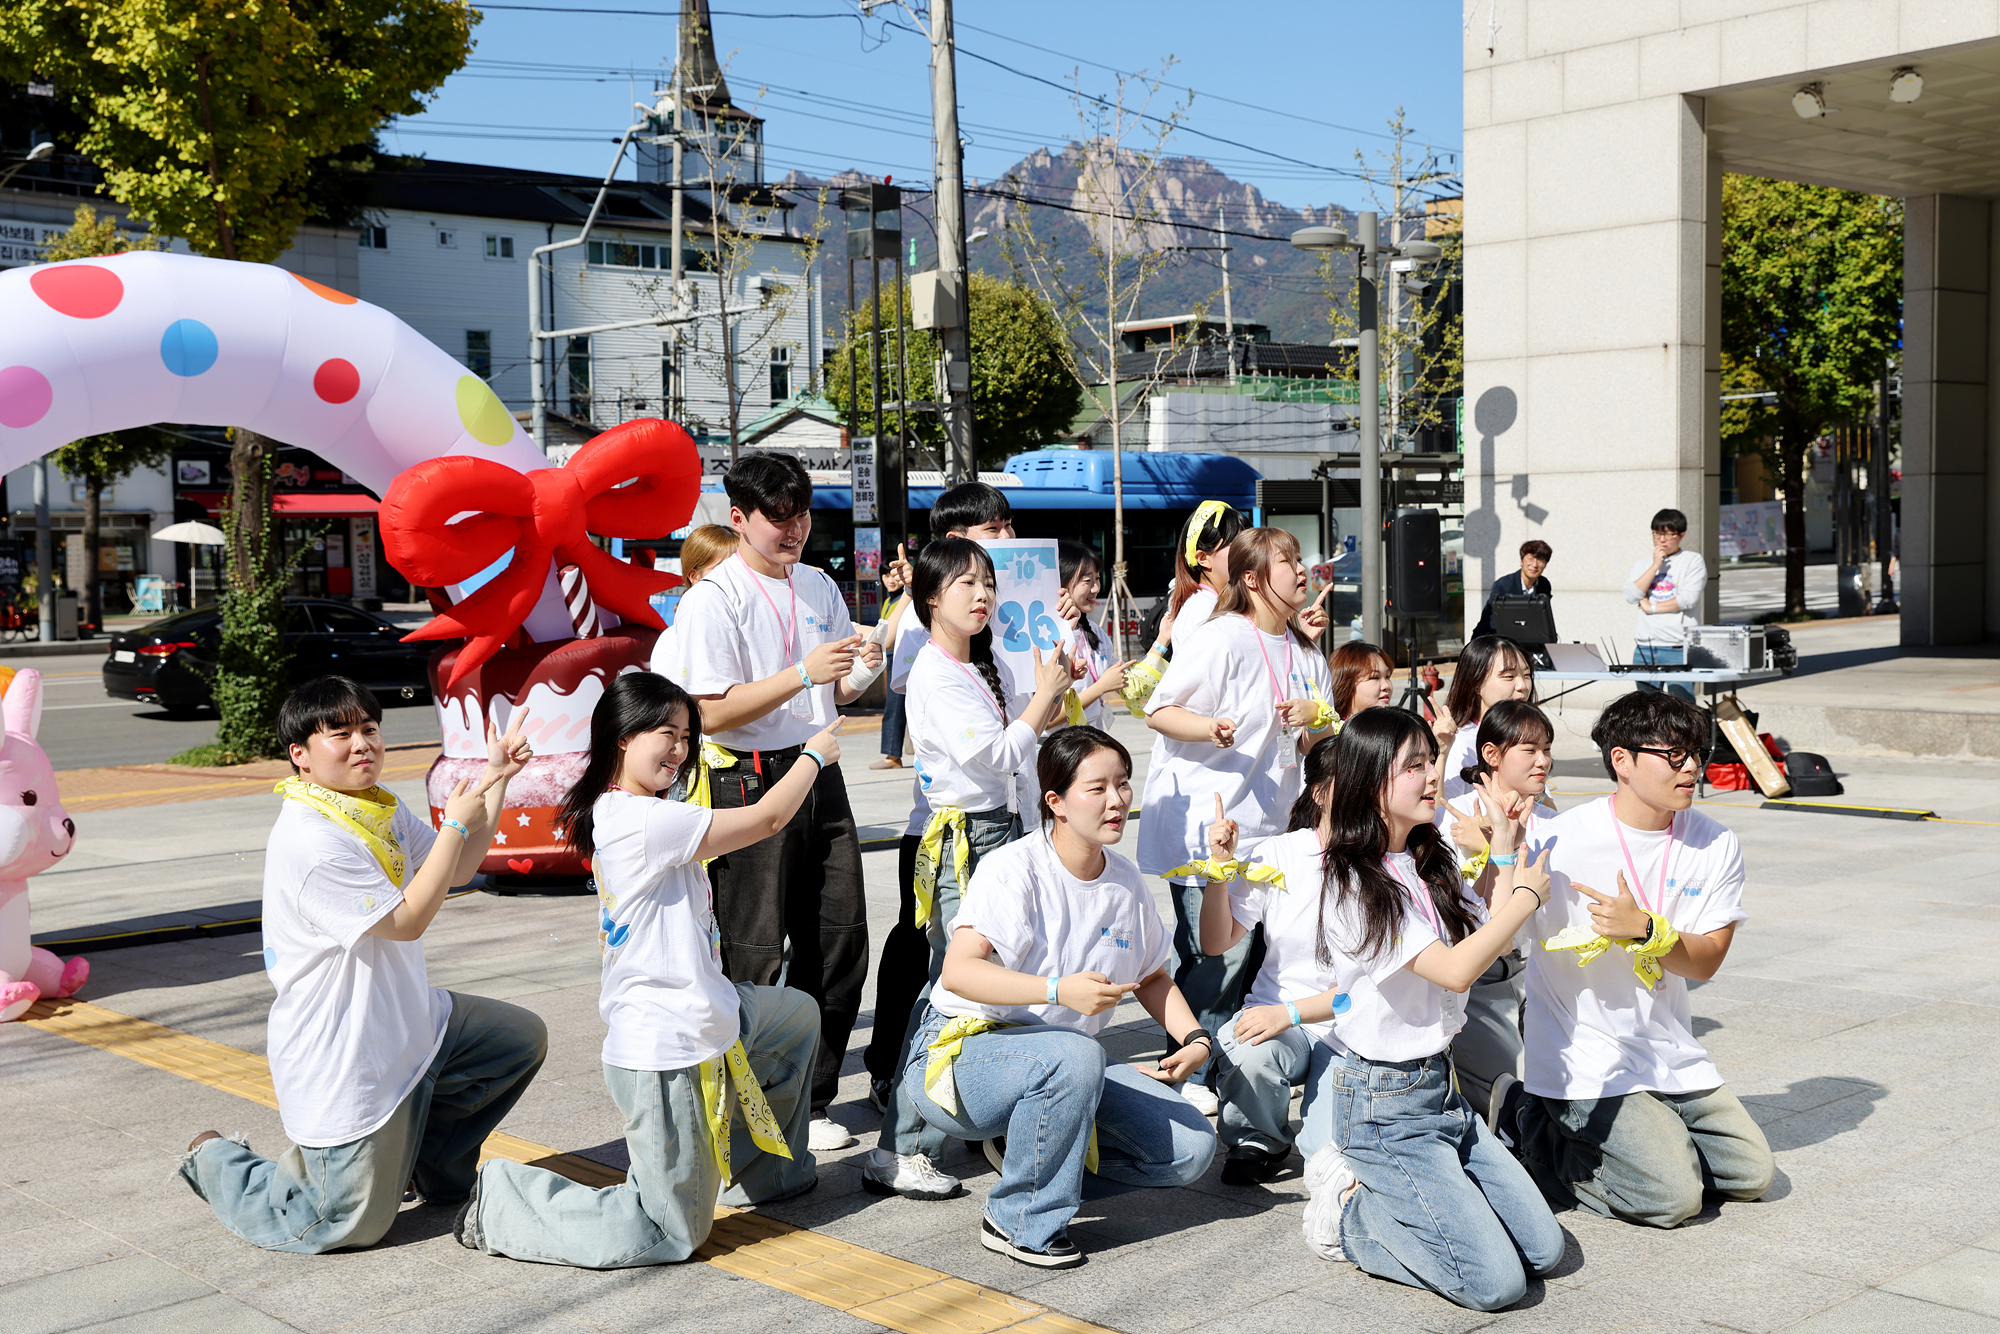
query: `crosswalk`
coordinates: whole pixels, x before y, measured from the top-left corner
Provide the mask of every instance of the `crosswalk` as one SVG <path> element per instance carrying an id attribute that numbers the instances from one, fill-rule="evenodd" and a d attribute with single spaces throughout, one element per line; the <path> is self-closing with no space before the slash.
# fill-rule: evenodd
<path id="1" fill-rule="evenodd" d="M 1749 622 L 1762 614 L 1781 612 L 1784 606 L 1784 568 L 1778 565 L 1757 564 L 1722 568 L 1717 575 L 1720 618 L 1723 623 Z M 1806 566 L 1806 605 L 1808 611 L 1830 615 L 1838 612 L 1837 567 L 1828 564 Z"/>

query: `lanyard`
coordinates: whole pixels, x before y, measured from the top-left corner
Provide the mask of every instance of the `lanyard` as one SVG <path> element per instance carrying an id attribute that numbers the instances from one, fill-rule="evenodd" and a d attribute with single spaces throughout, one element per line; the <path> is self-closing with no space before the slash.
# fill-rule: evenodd
<path id="1" fill-rule="evenodd" d="M 1670 818 L 1666 847 L 1663 852 L 1655 900 L 1652 904 L 1647 904 L 1640 876 L 1628 847 L 1621 822 L 1617 818 L 1614 799 L 1607 799 L 1607 811 L 1615 830 L 1626 865 L 1631 873 L 1631 887 L 1641 906 L 1651 912 L 1664 914 L 1665 890 L 1668 883 L 1668 871 L 1673 858 L 1677 815 Z"/>
<path id="2" fill-rule="evenodd" d="M 1256 637 L 1258 646 L 1272 687 L 1274 698 L 1274 706 L 1282 706 L 1286 699 L 1279 677 L 1271 665 L 1264 641 L 1266 636 L 1252 621 L 1251 627 Z M 1285 681 L 1289 681 L 1292 674 L 1292 652 L 1290 635 L 1288 630 L 1285 635 L 1285 662 L 1287 669 Z"/>
<path id="3" fill-rule="evenodd" d="M 1008 719 L 1004 708 L 983 679 L 966 664 L 944 650 L 933 639 L 926 643 L 925 647 L 935 651 L 962 671 L 994 705 L 1003 725 L 1007 724 Z"/>
<path id="4" fill-rule="evenodd" d="M 1412 886 L 1403 876 L 1400 868 L 1392 857 L 1384 857 L 1384 863 L 1395 877 L 1411 895 L 1439 941 L 1444 941 L 1445 935 L 1438 910 L 1427 887 L 1420 880 L 1417 886 Z"/>
<path id="5" fill-rule="evenodd" d="M 794 662 L 793 649 L 797 624 L 797 607 L 796 588 L 788 570 L 786 580 L 791 597 L 791 618 L 788 625 L 779 615 L 774 602 L 763 585 L 763 577 L 753 570 L 749 570 L 753 582 L 784 630 L 783 644 L 786 662 Z"/>

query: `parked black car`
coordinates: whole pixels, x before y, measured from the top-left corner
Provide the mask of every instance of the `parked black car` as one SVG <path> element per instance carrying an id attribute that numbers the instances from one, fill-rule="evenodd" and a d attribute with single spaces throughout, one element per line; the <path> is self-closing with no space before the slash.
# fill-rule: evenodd
<path id="1" fill-rule="evenodd" d="M 402 643 L 408 629 L 334 600 L 287 597 L 285 607 L 290 681 L 295 684 L 331 673 L 342 674 L 370 687 L 385 703 L 396 697 L 411 701 L 428 694 L 427 663 L 438 642 Z M 136 630 L 113 633 L 101 675 L 108 696 L 158 705 L 171 715 L 186 716 L 213 704 L 211 684 L 221 635 L 221 614 L 215 607 L 178 614 Z"/>

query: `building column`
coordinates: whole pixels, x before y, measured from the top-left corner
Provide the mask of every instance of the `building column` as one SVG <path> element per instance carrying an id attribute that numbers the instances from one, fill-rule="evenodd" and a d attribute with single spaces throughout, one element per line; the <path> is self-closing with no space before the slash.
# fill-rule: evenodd
<path id="1" fill-rule="evenodd" d="M 1905 203 L 1905 294 L 1900 565 L 1901 634 L 1904 645 L 1949 645 L 1981 642 L 2000 621 L 1989 610 L 1989 543 L 1990 413 L 1993 302 L 1989 300 L 1994 246 L 1989 201 L 1948 195 L 1910 197 Z"/>

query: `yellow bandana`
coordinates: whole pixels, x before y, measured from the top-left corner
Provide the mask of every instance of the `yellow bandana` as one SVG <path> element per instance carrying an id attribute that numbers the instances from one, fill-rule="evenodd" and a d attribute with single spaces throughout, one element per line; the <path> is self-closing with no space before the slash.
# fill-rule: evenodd
<path id="1" fill-rule="evenodd" d="M 745 1047 L 740 1038 L 724 1052 L 698 1066 L 702 1106 L 717 1167 L 724 1182 L 733 1181 L 730 1153 L 730 1128 L 732 1108 L 740 1108 L 745 1125 L 758 1148 L 791 1159 L 793 1155 L 765 1095 L 750 1068 Z"/>
<path id="2" fill-rule="evenodd" d="M 913 883 L 915 902 L 914 924 L 919 928 L 925 927 L 931 919 L 934 908 L 936 885 L 942 861 L 943 837 L 948 828 L 953 834 L 953 864 L 961 896 L 968 886 L 971 845 L 965 812 L 960 808 L 942 807 L 934 810 L 922 836 L 916 856 Z"/>
<path id="3" fill-rule="evenodd" d="M 1082 725 L 1085 720 L 1084 707 L 1076 690 L 1072 689 L 1066 691 L 1063 700 L 1066 724 L 1072 726 Z"/>
<path id="4" fill-rule="evenodd" d="M 1201 502 L 1190 518 L 1185 552 L 1186 562 L 1190 568 L 1195 567 L 1200 539 L 1209 527 L 1218 523 L 1221 517 L 1231 507 L 1225 502 L 1212 499 Z"/>
<path id="5" fill-rule="evenodd" d="M 957 1115 L 959 1111 L 953 1067 L 960 1054 L 965 1040 L 988 1032 L 1020 1026 L 1015 1024 L 986 1018 L 968 1017 L 952 1017 L 928 1047 L 929 1057 L 925 1068 L 924 1089 L 936 1104 L 950 1114 Z M 1094 1173 L 1099 1169 L 1099 1154 L 1097 1129 L 1093 1123 L 1086 1151 L 1084 1170 Z"/>
<path id="6" fill-rule="evenodd" d="M 1652 923 L 1650 938 L 1643 944 L 1633 940 L 1613 941 L 1584 926 L 1572 926 L 1544 942 L 1543 950 L 1553 952 L 1575 952 L 1579 968 L 1586 966 L 1603 955 L 1615 944 L 1632 955 L 1634 976 L 1651 991 L 1666 974 L 1659 960 L 1672 950 L 1681 937 L 1661 914 L 1649 913 Z"/>
<path id="7" fill-rule="evenodd" d="M 1167 660 L 1156 649 L 1151 649 L 1143 660 L 1126 671 L 1120 694 L 1131 716 L 1144 719 L 1147 704 L 1163 675 Z"/>
<path id="8" fill-rule="evenodd" d="M 1162 878 L 1193 877 L 1204 878 L 1211 882 L 1226 883 L 1241 879 L 1258 882 L 1267 882 L 1280 891 L 1286 890 L 1284 873 L 1273 866 L 1249 864 L 1241 860 L 1221 860 L 1210 858 L 1188 863 L 1165 872 Z"/>
<path id="9" fill-rule="evenodd" d="M 378 785 L 359 793 L 348 793 L 326 788 L 296 775 L 278 782 L 272 790 L 320 812 L 334 823 L 356 836 L 372 855 L 393 887 L 401 890 L 406 863 L 404 853 L 393 831 L 393 816 L 398 804 L 396 796 Z"/>

